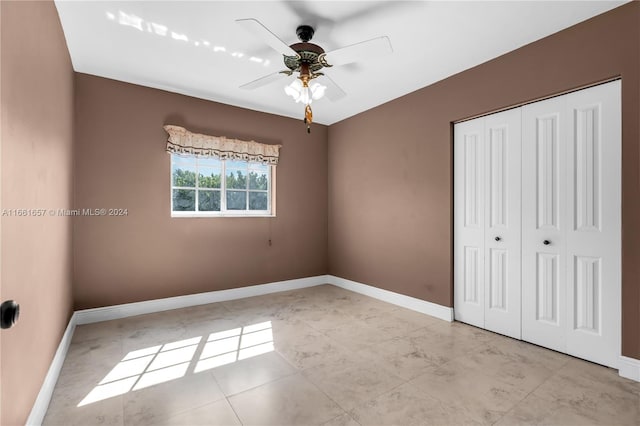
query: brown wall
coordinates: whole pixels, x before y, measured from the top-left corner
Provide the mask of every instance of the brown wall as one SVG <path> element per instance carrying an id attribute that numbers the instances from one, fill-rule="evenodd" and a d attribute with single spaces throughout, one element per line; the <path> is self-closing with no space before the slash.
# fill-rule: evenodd
<path id="1" fill-rule="evenodd" d="M 300 121 L 83 74 L 76 74 L 76 208 L 127 208 L 127 217 L 77 217 L 74 221 L 74 297 L 76 309 L 95 307 L 188 294 L 325 274 L 328 267 L 327 242 L 327 127 L 315 124 L 310 136 Z M 197 132 L 282 145 L 280 162 L 277 168 L 277 218 L 170 218 L 170 155 L 164 151 L 167 137 L 163 124 L 175 124 Z"/>
<path id="2" fill-rule="evenodd" d="M 640 154 L 640 3 L 633 2 L 491 61 L 331 126 L 329 132 L 329 273 L 447 306 L 452 306 L 452 122 L 593 83 L 616 76 L 622 76 L 623 86 L 622 235 L 623 355 L 640 358 Z"/>
<path id="3" fill-rule="evenodd" d="M 1 15 L 1 122 L 2 162 L 1 167 L 2 209 L 47 209 L 70 208 L 72 204 L 73 138 L 73 71 L 54 2 L 15 2 L 1 1 L 0 5 Z M 2 425 L 23 425 L 27 419 L 71 314 L 72 231 L 70 218 L 47 216 L 41 217 L 2 217 L 2 263 L 1 282 L 3 299 L 15 299 L 21 306 L 21 317 L 14 329 L 2 330 L 1 383 Z"/>

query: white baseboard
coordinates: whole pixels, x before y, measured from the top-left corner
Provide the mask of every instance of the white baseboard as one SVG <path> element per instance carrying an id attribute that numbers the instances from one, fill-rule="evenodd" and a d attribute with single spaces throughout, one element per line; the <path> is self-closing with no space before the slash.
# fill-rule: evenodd
<path id="1" fill-rule="evenodd" d="M 412 297 L 353 281 L 331 275 L 328 275 L 328 283 L 355 292 L 406 308 L 450 322 L 453 322 L 453 308 L 448 307 Z"/>
<path id="2" fill-rule="evenodd" d="M 639 382 L 640 382 L 640 360 L 623 356 L 620 356 L 619 367 L 619 375 L 626 378 Z"/>
<path id="3" fill-rule="evenodd" d="M 453 309 L 448 307 L 342 278 L 331 275 L 323 275 L 277 282 L 225 290 L 194 294 L 112 306 L 75 311 L 76 324 L 80 325 L 181 308 L 244 298 L 310 287 L 325 284 L 330 284 L 393 304 L 447 321 L 453 321 Z"/>
<path id="4" fill-rule="evenodd" d="M 158 312 L 225 301 L 262 295 L 285 291 L 305 288 L 329 283 L 327 274 L 312 277 L 297 279 L 225 290 L 214 291 L 167 298 L 82 310 L 75 312 L 77 325 L 87 324 L 145 314 Z"/>
<path id="5" fill-rule="evenodd" d="M 38 426 L 42 424 L 45 416 L 56 384 L 65 359 L 69 348 L 76 325 L 76 314 L 74 313 L 71 317 L 60 342 L 45 378 L 28 418 L 26 424 L 30 426 Z"/>
<path id="6" fill-rule="evenodd" d="M 251 286 L 153 300 L 75 311 L 75 325 L 86 324 L 169 310 L 256 296 L 310 287 L 325 284 L 330 284 L 393 304 L 447 321 L 453 321 L 453 309 L 448 307 L 353 281 L 330 275 L 322 275 L 311 277 Z"/>

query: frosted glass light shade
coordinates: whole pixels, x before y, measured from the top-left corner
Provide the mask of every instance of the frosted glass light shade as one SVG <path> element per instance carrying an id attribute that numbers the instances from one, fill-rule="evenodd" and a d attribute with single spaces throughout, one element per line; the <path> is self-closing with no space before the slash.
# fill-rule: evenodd
<path id="1" fill-rule="evenodd" d="M 295 103 L 311 104 L 313 100 L 317 100 L 323 97 L 327 87 L 318 83 L 314 83 L 305 88 L 299 79 L 295 79 L 291 84 L 287 85 L 284 89 L 285 93 L 293 98 L 297 102 Z"/>

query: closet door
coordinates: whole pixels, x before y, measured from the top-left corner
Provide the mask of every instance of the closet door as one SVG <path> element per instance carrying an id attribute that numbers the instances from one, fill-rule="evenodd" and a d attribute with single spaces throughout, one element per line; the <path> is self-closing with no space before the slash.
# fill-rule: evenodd
<path id="1" fill-rule="evenodd" d="M 454 128 L 454 311 L 456 320 L 480 327 L 484 327 L 484 303 L 485 299 L 484 286 L 485 273 L 484 269 L 485 211 L 484 203 L 485 195 L 485 172 L 484 117 L 456 124 Z"/>
<path id="2" fill-rule="evenodd" d="M 454 156 L 454 300 L 455 318 L 460 321 L 520 339 L 520 255 L 520 231 L 521 227 L 520 196 L 520 179 L 521 113 L 519 108 L 460 123 L 455 125 Z"/>
<path id="3" fill-rule="evenodd" d="M 568 305 L 567 352 L 592 361 L 617 368 L 620 351 L 621 297 L 621 87 L 620 80 L 573 93 L 566 96 L 570 122 L 568 127 L 567 198 L 566 222 L 567 226 L 567 291 Z"/>
<path id="4" fill-rule="evenodd" d="M 517 108 L 485 117 L 485 159 L 486 169 L 485 180 L 486 184 L 485 199 L 485 237 L 484 241 L 485 259 L 485 328 L 517 339 L 521 339 L 521 210 L 520 206 L 521 188 L 521 109 Z"/>
<path id="5" fill-rule="evenodd" d="M 617 367 L 620 349 L 621 275 L 621 112 L 620 81 L 615 81 L 523 107 L 522 260 L 522 339 L 612 367 Z"/>
<path id="6" fill-rule="evenodd" d="M 522 108 L 522 298 L 522 339 L 560 351 L 566 352 L 567 296 L 566 215 L 567 196 L 566 191 L 567 136 L 568 122 L 566 100 L 563 96 L 527 105 Z"/>
<path id="7" fill-rule="evenodd" d="M 616 81 L 527 105 L 520 108 L 456 124 L 454 146 L 454 308 L 457 320 L 616 368 L 620 354 L 621 298 L 621 81 Z"/>

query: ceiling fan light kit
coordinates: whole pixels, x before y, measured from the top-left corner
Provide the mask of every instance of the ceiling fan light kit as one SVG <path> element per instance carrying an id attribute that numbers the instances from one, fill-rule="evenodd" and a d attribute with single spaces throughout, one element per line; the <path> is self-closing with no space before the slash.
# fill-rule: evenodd
<path id="1" fill-rule="evenodd" d="M 295 79 L 291 84 L 284 87 L 285 93 L 293 98 L 297 102 L 295 103 L 311 104 L 313 100 L 321 99 L 324 95 L 327 87 L 319 83 L 314 83 L 305 85 L 300 79 Z"/>
<path id="2" fill-rule="evenodd" d="M 261 39 L 268 45 L 283 55 L 283 61 L 287 69 L 263 77 L 239 87 L 250 90 L 258 88 L 278 80 L 277 75 L 291 76 L 297 73 L 296 80 L 283 88 L 285 93 L 290 96 L 296 101 L 305 104 L 303 120 L 309 134 L 313 118 L 311 106 L 312 101 L 322 98 L 326 92 L 328 100 L 335 101 L 340 99 L 347 94 L 331 79 L 319 70 L 335 66 L 355 62 L 365 57 L 387 53 L 392 51 L 388 37 L 383 36 L 331 51 L 327 52 L 320 46 L 310 42 L 315 32 L 314 28 L 308 25 L 297 26 L 296 33 L 300 42 L 288 45 L 255 18 L 237 19 L 236 22 Z M 322 76 L 325 85 L 315 82 L 310 85 L 310 81 Z"/>

